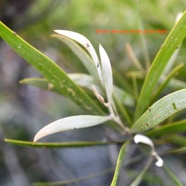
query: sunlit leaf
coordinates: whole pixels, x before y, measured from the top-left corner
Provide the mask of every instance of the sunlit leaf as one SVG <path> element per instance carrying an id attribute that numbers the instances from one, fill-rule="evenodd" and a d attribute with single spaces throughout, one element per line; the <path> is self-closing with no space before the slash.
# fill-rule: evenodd
<path id="1" fill-rule="evenodd" d="M 149 71 L 145 79 L 141 92 L 139 97 L 135 114 L 135 120 L 137 120 L 147 108 L 149 105 L 151 97 L 155 87 L 157 84 L 168 62 L 172 55 L 182 42 L 186 35 L 186 12 L 184 12 L 184 13 L 180 20 L 175 25 L 169 34 L 167 38 L 161 47 L 153 62 Z"/>
<path id="2" fill-rule="evenodd" d="M 60 119 L 49 124 L 42 128 L 35 136 L 33 141 L 35 142 L 44 137 L 55 133 L 64 131 L 69 130 L 75 129 L 84 128 L 95 126 L 105 122 L 112 119 L 111 118 L 110 116 L 103 116 L 85 115 L 80 115 L 78 116 L 73 116 L 65 118 Z"/>
<path id="3" fill-rule="evenodd" d="M 130 132 L 142 132 L 154 127 L 155 126 L 177 112 L 186 108 L 186 89 L 182 89 L 184 90 L 177 91 L 166 96 L 162 98 L 155 103 L 150 107 L 147 110 L 134 124 L 131 128 Z"/>

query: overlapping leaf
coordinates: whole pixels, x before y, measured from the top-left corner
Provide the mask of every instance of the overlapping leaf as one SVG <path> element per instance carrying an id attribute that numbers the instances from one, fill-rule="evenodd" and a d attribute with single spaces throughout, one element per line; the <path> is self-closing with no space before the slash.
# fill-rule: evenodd
<path id="1" fill-rule="evenodd" d="M 186 120 L 180 120 L 182 121 L 178 121 L 171 123 L 169 123 L 159 127 L 157 127 L 147 133 L 148 135 L 155 136 L 161 136 L 167 134 L 175 133 L 180 132 L 186 132 Z"/>
<path id="2" fill-rule="evenodd" d="M 137 120 L 149 105 L 151 97 L 155 87 L 161 76 L 169 60 L 177 48 L 179 47 L 183 40 L 186 36 L 186 10 L 181 18 L 175 25 L 169 34 L 167 38 L 161 47 L 153 62 L 144 82 L 138 101 L 136 110 L 135 115 L 135 120 Z"/>
<path id="3" fill-rule="evenodd" d="M 98 141 L 94 141 L 86 142 L 88 141 L 74 142 L 35 142 L 35 143 L 28 141 L 17 140 L 11 139 L 4 139 L 5 142 L 21 146 L 29 146 L 37 148 L 45 148 L 43 147 L 50 148 L 78 148 L 92 146 L 98 146 L 102 145 L 119 144 L 124 142 L 122 141 L 110 141 L 106 142 Z"/>
<path id="4" fill-rule="evenodd" d="M 94 76 L 95 80 L 98 80 L 99 79 L 98 74 L 96 67 L 96 66 L 93 60 L 88 53 L 73 40 L 68 38 L 68 37 L 62 35 L 56 34 L 55 34 L 53 35 L 52 36 L 60 40 L 66 44 L 76 55 L 80 60 L 87 70 L 92 76 L 93 78 Z"/>
<path id="5" fill-rule="evenodd" d="M 16 34 L 16 33 L 12 31 L 8 28 L 1 22 L 0 23 L 0 37 L 5 41 L 21 56 L 29 63 L 35 67 L 61 94 L 68 97 L 80 106 L 86 110 L 88 110 L 93 113 L 98 114 L 103 113 L 101 110 L 89 96 L 78 86 L 73 82 L 61 68 L 50 59 L 46 56 L 30 45 Z"/>
<path id="6" fill-rule="evenodd" d="M 182 90 L 172 93 L 162 98 L 155 103 L 150 107 L 148 109 L 134 124 L 131 128 L 130 131 L 133 132 L 142 132 L 154 127 L 155 126 L 177 112 L 186 108 L 186 89 L 182 89 Z"/>
<path id="7" fill-rule="evenodd" d="M 93 60 L 93 62 L 94 62 L 97 69 L 100 80 L 102 81 L 101 72 L 99 60 L 95 50 L 90 41 L 84 36 L 78 33 L 72 31 L 64 30 L 56 30 L 54 31 L 60 35 L 65 36 L 69 38 L 74 40 L 84 47 L 89 53 Z"/>
<path id="8" fill-rule="evenodd" d="M 100 87 L 98 86 L 96 86 L 95 82 L 91 76 L 85 74 L 73 73 L 72 74 L 68 74 L 68 75 L 75 83 L 84 88 L 86 88 L 90 90 L 92 90 L 92 86 L 89 85 L 95 85 L 96 87 L 97 90 L 101 93 L 103 93 Z M 59 94 L 61 94 L 61 92 L 52 85 L 54 84 L 49 83 L 46 79 L 42 78 L 27 78 L 22 80 L 21 79 L 20 83 L 25 84 L 31 85 L 47 90 L 55 92 Z M 120 103 L 121 103 L 128 106 L 132 106 L 134 105 L 134 101 L 131 95 L 116 86 L 114 86 L 113 89 L 113 93 Z"/>
<path id="9" fill-rule="evenodd" d="M 104 87 L 105 87 L 107 98 L 110 103 L 112 102 L 113 85 L 113 81 L 112 70 L 109 58 L 104 48 L 100 45 L 99 46 L 99 50 L 101 61 L 101 73 Z"/>
<path id="10" fill-rule="evenodd" d="M 85 115 L 81 115 L 79 116 L 73 116 L 61 119 L 60 119 L 49 124 L 44 127 L 36 134 L 34 138 L 34 142 L 38 141 L 39 139 L 51 134 L 68 130 L 83 128 L 95 126 L 105 122 L 112 119 L 111 118 L 110 116 L 103 116 Z"/>

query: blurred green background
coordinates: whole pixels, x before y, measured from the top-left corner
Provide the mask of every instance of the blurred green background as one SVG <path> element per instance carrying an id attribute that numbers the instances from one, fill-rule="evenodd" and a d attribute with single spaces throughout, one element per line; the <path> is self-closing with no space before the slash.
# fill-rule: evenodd
<path id="1" fill-rule="evenodd" d="M 100 1 L 96 0 L 55 0 L 51 1 L 41 0 L 0 0 L 0 18 L 4 23 L 27 41 L 52 59 L 57 63 L 67 72 L 84 72 L 85 70 L 76 56 L 70 50 L 66 45 L 51 37 L 54 29 L 61 29 L 74 31 L 86 36 L 90 40 L 97 50 L 100 42 L 108 53 L 113 67 L 119 71 L 124 77 L 129 70 L 133 70 L 133 65 L 126 51 L 126 44 L 130 43 L 137 57 L 143 66 L 151 63 L 162 43 L 173 26 L 178 12 L 184 11 L 186 7 L 186 1 L 162 0 L 141 1 L 137 0 L 126 1 L 120 0 L 104 0 Z M 4 43 L 1 39 L 0 42 L 0 185 L 5 186 L 27 186 L 34 182 L 49 181 L 47 182 L 68 180 L 74 178 L 87 176 L 105 170 L 109 170 L 104 174 L 100 174 L 95 177 L 82 182 L 68 184 L 74 186 L 94 186 L 92 185 L 106 186 L 110 184 L 117 156 L 117 146 L 82 148 L 84 149 L 38 149 L 19 147 L 4 143 L 3 138 L 10 138 L 24 140 L 32 140 L 34 135 L 40 128 L 54 120 L 67 116 L 83 113 L 81 109 L 69 100 L 49 92 L 43 91 L 33 87 L 19 84 L 20 80 L 27 77 L 39 77 L 38 73 Z M 115 134 L 103 126 L 67 132 L 47 137 L 46 141 L 66 141 L 103 140 L 109 137 L 114 138 Z M 154 34 L 144 34 L 130 33 L 126 34 L 116 33 L 97 33 L 98 28 L 100 30 L 166 30 L 167 34 L 152 33 Z M 175 63 L 185 63 L 185 50 L 186 46 L 185 42 Z M 185 167 L 179 161 L 177 167 L 178 173 L 185 171 Z M 118 186 L 126 184 L 130 182 L 125 174 Z M 179 75 L 182 80 L 186 78 L 185 68 Z M 152 178 L 150 182 L 152 186 L 157 185 L 157 180 Z"/>

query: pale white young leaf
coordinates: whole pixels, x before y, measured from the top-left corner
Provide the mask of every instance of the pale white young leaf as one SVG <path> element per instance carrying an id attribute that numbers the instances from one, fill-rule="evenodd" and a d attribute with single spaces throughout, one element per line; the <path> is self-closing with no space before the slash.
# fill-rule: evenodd
<path id="1" fill-rule="evenodd" d="M 134 142 L 137 143 L 142 143 L 148 145 L 152 148 L 154 149 L 154 145 L 151 139 L 146 136 L 140 134 L 136 134 L 134 137 Z"/>
<path id="2" fill-rule="evenodd" d="M 58 39 L 67 45 L 79 59 L 87 70 L 96 80 L 99 79 L 97 68 L 95 64 L 95 63 L 92 58 L 86 50 L 85 52 L 85 49 L 80 46 L 79 43 L 78 43 L 70 38 L 66 37 L 62 35 L 56 34 L 54 34 L 51 36 Z"/>
<path id="3" fill-rule="evenodd" d="M 89 53 L 93 60 L 97 68 L 98 74 L 101 81 L 102 81 L 101 76 L 100 64 L 98 58 L 98 57 L 94 48 L 90 41 L 84 36 L 78 33 L 72 31 L 64 30 L 53 30 L 57 33 L 64 36 L 76 41 L 78 43 L 84 47 Z"/>
<path id="4" fill-rule="evenodd" d="M 111 64 L 108 56 L 104 48 L 103 48 L 101 44 L 99 46 L 99 50 L 101 61 L 101 73 L 103 81 L 103 84 L 105 88 L 108 101 L 109 102 L 111 103 L 112 101 L 113 85 L 113 80 Z"/>
<path id="5" fill-rule="evenodd" d="M 105 116 L 87 115 L 80 115 L 78 116 L 73 116 L 60 119 L 49 124 L 44 127 L 40 130 L 39 130 L 35 136 L 33 141 L 35 142 L 42 138 L 51 134 L 52 134 L 68 130 L 83 128 L 85 128 L 95 126 L 105 122 L 112 119 L 111 118 L 110 116 Z"/>
<path id="6" fill-rule="evenodd" d="M 146 136 L 145 136 L 141 134 L 136 134 L 134 137 L 134 142 L 137 143 L 142 143 L 150 146 L 151 147 L 152 155 L 153 156 L 157 159 L 156 163 L 154 164 L 158 167 L 162 167 L 164 163 L 163 159 L 159 156 L 155 150 L 154 144 L 153 143 L 151 139 Z"/>
<path id="7" fill-rule="evenodd" d="M 162 167 L 164 163 L 163 159 L 159 156 L 157 156 L 159 155 L 155 156 L 157 160 L 155 164 L 157 167 Z"/>

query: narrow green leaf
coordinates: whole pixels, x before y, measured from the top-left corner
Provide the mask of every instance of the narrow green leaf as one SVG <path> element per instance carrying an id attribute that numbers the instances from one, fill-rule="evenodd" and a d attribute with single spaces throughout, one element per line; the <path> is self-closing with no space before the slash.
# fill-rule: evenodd
<path id="1" fill-rule="evenodd" d="M 181 147 L 183 148 L 179 148 L 172 150 L 168 151 L 167 154 L 185 154 L 186 152 L 186 147 Z"/>
<path id="2" fill-rule="evenodd" d="M 178 145 L 181 146 L 186 146 L 186 137 L 184 137 L 180 135 L 170 135 L 166 137 L 165 136 L 164 140 Z"/>
<path id="3" fill-rule="evenodd" d="M 126 150 L 127 144 L 128 146 L 129 141 L 125 143 L 124 143 L 121 148 L 119 153 L 117 162 L 115 171 L 114 176 L 112 182 L 110 186 L 116 186 L 117 185 L 117 181 L 119 176 L 119 174 L 123 161 L 123 160 L 125 156 Z"/>
<path id="4" fill-rule="evenodd" d="M 42 89 L 55 92 L 61 94 L 61 92 L 57 89 L 55 88 L 53 84 L 49 83 L 45 78 L 26 78 L 22 80 L 18 83 L 23 84 L 25 84 L 34 86 Z"/>
<path id="5" fill-rule="evenodd" d="M 186 120 L 180 120 L 182 121 L 178 121 L 171 123 L 169 123 L 159 127 L 155 128 L 154 129 L 149 131 L 148 133 L 147 131 L 147 135 L 154 136 L 161 136 L 167 134 L 181 132 L 186 132 Z"/>
<path id="6" fill-rule="evenodd" d="M 103 112 L 100 109 L 90 97 L 78 86 L 71 80 L 61 68 L 50 59 L 46 56 L 30 45 L 16 34 L 16 33 L 12 31 L 8 28 L 1 22 L 0 23 L 0 37 L 5 41 L 21 56 L 29 63 L 37 69 L 44 77 L 60 91 L 63 95 L 68 97 L 81 107 L 86 110 L 92 111 L 92 113 L 99 114 Z"/>
<path id="7" fill-rule="evenodd" d="M 168 174 L 172 181 L 172 184 L 173 182 L 175 186 L 184 186 L 181 182 L 176 176 L 170 169 L 171 168 L 168 168 L 165 164 L 163 167 L 167 174 Z"/>
<path id="8" fill-rule="evenodd" d="M 169 61 L 165 69 L 164 70 L 163 74 L 167 75 L 168 74 L 169 74 L 174 64 L 180 50 L 181 47 L 181 43 L 176 50 L 174 52 L 169 60 Z M 176 17 L 175 23 L 177 23 L 182 16 L 184 14 L 181 12 L 179 12 Z"/>
<path id="9" fill-rule="evenodd" d="M 151 97 L 155 87 L 161 76 L 169 60 L 174 52 L 179 46 L 182 42 L 186 35 L 186 10 L 183 15 L 179 21 L 175 25 L 169 34 L 167 38 L 161 47 L 153 62 L 149 71 L 145 79 L 141 92 L 139 97 L 135 114 L 135 120 L 137 120 L 142 114 L 149 105 Z"/>
<path id="10" fill-rule="evenodd" d="M 171 70 L 172 69 L 177 57 L 181 47 L 181 44 L 174 52 L 169 60 L 169 62 L 168 62 L 166 67 L 163 73 L 165 75 L 169 74 Z"/>
<path id="11" fill-rule="evenodd" d="M 130 44 L 131 43 L 126 43 L 125 47 L 127 52 L 127 54 L 129 58 L 137 70 L 142 71 L 144 71 L 144 69 L 137 57 L 134 52 Z"/>
<path id="12" fill-rule="evenodd" d="M 184 66 L 184 64 L 180 64 L 176 66 L 169 74 L 161 84 L 158 88 L 158 89 L 154 95 L 154 96 L 152 100 L 154 100 L 158 97 L 169 82 L 172 78 L 173 77 L 174 77 L 177 72 Z"/>
<path id="13" fill-rule="evenodd" d="M 60 119 L 49 124 L 44 127 L 40 130 L 39 131 L 35 136 L 33 141 L 35 142 L 44 137 L 55 133 L 64 131 L 69 130 L 75 129 L 84 128 L 95 126 L 110 120 L 113 119 L 109 116 L 104 116 L 86 115 L 81 115 L 77 116 L 73 116 Z"/>
<path id="14" fill-rule="evenodd" d="M 168 87 L 175 89 L 173 90 L 177 89 L 181 89 L 186 88 L 186 83 L 180 80 L 174 78 L 173 77 L 169 83 L 168 82 Z M 165 78 L 166 77 L 161 78 L 164 80 Z"/>
<path id="15" fill-rule="evenodd" d="M 121 88 L 126 91 L 132 95 L 133 95 L 133 89 L 130 83 L 120 74 L 117 70 L 113 69 L 113 74 L 114 78 L 118 83 Z"/>
<path id="16" fill-rule="evenodd" d="M 182 89 L 182 90 L 172 93 L 162 98 L 155 103 L 150 107 L 148 109 L 134 124 L 131 128 L 131 130 L 130 131 L 135 133 L 142 132 L 154 127 L 155 126 L 177 112 L 186 108 L 186 89 Z"/>
<path id="17" fill-rule="evenodd" d="M 43 148 L 41 147 L 50 148 L 78 148 L 92 146 L 108 145 L 113 144 L 120 144 L 124 142 L 122 141 L 107 141 L 109 142 L 96 141 L 86 142 L 88 141 L 76 142 L 35 142 L 35 143 L 28 141 L 17 140 L 11 139 L 7 139 L 5 138 L 4 140 L 5 142 L 17 145 L 24 146 L 29 146 L 37 148 Z"/>
<path id="18" fill-rule="evenodd" d="M 109 168 L 111 169 L 106 169 L 102 171 L 97 172 L 89 175 L 77 178 L 61 181 L 55 182 L 38 182 L 33 184 L 33 186 L 65 186 L 71 184 L 72 186 L 72 184 L 81 182 L 89 179 L 96 178 L 99 176 L 103 176 L 104 175 L 112 172 L 113 170 L 113 168 Z"/>
<path id="19" fill-rule="evenodd" d="M 150 159 L 146 164 L 142 171 L 141 170 L 139 174 L 135 179 L 130 185 L 131 186 L 138 186 L 142 180 L 146 172 L 150 166 L 152 162 L 152 158 L 150 158 Z"/>
<path id="20" fill-rule="evenodd" d="M 61 93 L 58 89 L 54 87 L 55 86 L 46 80 L 47 79 L 41 78 L 26 78 L 22 80 L 21 79 L 20 83 L 23 84 L 33 85 L 34 86 L 42 89 L 51 91 L 55 92 L 59 94 L 61 94 Z M 67 74 L 71 80 L 72 80 L 78 85 L 82 87 L 84 87 L 88 89 L 92 90 L 92 89 L 90 85 L 95 85 L 95 82 L 91 76 L 85 74 L 77 73 L 70 73 L 72 74 Z"/>
<path id="21" fill-rule="evenodd" d="M 85 74 L 73 73 L 72 74 L 68 74 L 68 75 L 75 83 L 83 88 L 86 88 L 92 91 L 92 87 L 89 85 L 95 85 L 97 90 L 102 94 L 103 94 L 103 92 L 99 86 L 94 83 L 96 83 L 91 76 Z M 59 94 L 61 94 L 61 92 L 57 89 L 55 88 L 53 84 L 49 83 L 46 79 L 42 78 L 28 78 L 21 80 L 19 83 L 32 85 L 43 89 L 55 92 Z M 132 97 L 126 92 L 119 88 L 115 86 L 114 87 L 114 94 L 116 98 L 117 96 L 118 101 L 123 104 L 128 106 L 132 106 L 134 105 L 134 101 Z"/>
<path id="22" fill-rule="evenodd" d="M 120 102 L 124 99 L 121 100 L 119 99 L 117 94 L 114 94 L 114 101 L 118 111 L 118 113 L 120 117 L 124 124 L 125 123 L 126 125 L 126 121 L 128 125 L 131 126 L 132 124 L 132 120 L 127 110 L 123 104 Z"/>

